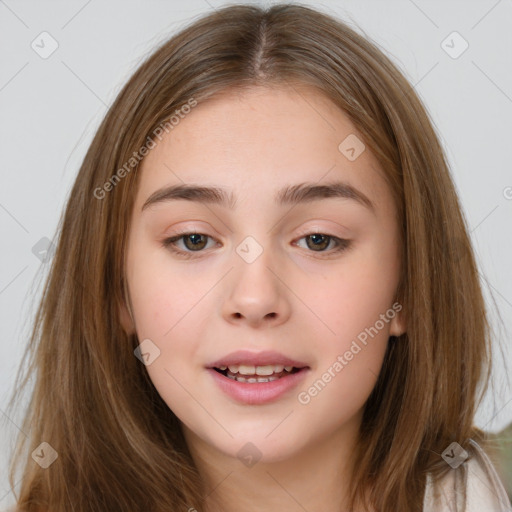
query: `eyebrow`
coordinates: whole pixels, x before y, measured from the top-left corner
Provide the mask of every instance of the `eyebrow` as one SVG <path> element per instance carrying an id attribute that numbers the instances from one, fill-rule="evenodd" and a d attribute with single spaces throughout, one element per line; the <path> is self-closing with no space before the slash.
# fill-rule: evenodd
<path id="1" fill-rule="evenodd" d="M 277 192 L 274 199 L 278 205 L 283 206 L 300 204 L 328 198 L 338 198 L 354 200 L 375 214 L 375 205 L 364 193 L 346 182 L 337 181 L 320 185 L 309 183 L 301 183 L 287 186 Z M 219 205 L 234 210 L 237 202 L 233 193 L 219 187 L 211 186 L 203 186 L 184 184 L 166 186 L 157 190 L 149 196 L 141 208 L 142 212 L 151 205 L 176 200 L 182 200 Z"/>

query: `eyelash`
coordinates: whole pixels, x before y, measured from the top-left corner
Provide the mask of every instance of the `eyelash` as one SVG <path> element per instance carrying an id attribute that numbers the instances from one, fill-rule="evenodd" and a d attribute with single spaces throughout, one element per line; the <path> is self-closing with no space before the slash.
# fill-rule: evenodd
<path id="1" fill-rule="evenodd" d="M 161 243 L 163 247 L 168 249 L 179 256 L 185 259 L 188 259 L 196 257 L 194 253 L 198 253 L 204 252 L 203 250 L 195 251 L 184 251 L 176 248 L 175 243 L 186 236 L 191 235 L 201 235 L 211 239 L 214 237 L 197 232 L 184 231 L 176 234 L 175 236 L 164 239 Z M 329 252 L 326 252 L 330 255 L 340 253 L 351 248 L 351 240 L 341 239 L 334 236 L 319 232 L 311 232 L 309 233 L 303 233 L 299 240 L 315 235 L 323 235 L 336 243 L 337 247 Z M 319 255 L 327 251 L 318 251 Z M 318 252 L 316 251 L 308 251 L 311 252 Z"/>

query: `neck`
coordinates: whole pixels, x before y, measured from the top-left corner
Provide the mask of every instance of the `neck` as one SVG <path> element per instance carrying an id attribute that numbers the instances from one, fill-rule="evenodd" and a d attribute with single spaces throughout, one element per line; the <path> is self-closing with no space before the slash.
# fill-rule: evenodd
<path id="1" fill-rule="evenodd" d="M 292 512 L 300 512 L 318 510 L 325 512 L 338 512 L 348 510 L 349 481 L 353 466 L 353 448 L 357 440 L 359 421 L 353 421 L 334 433 L 330 432 L 322 438 L 317 438 L 314 445 L 308 445 L 302 450 L 285 459 L 268 462 L 264 457 L 253 465 L 246 465 L 240 460 L 224 453 L 204 441 L 183 425 L 184 434 L 192 456 L 205 485 L 206 493 L 202 507 L 205 512 L 238 512 L 242 510 L 249 512 L 266 512 L 270 510 L 286 510 Z M 274 449 L 278 451 L 278 444 Z"/>

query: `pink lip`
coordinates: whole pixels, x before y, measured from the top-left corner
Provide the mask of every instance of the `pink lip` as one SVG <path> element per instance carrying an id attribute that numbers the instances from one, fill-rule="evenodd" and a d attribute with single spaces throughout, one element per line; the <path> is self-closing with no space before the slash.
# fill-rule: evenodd
<path id="1" fill-rule="evenodd" d="M 262 383 L 245 383 L 230 379 L 212 368 L 208 368 L 207 370 L 222 391 L 237 401 L 247 405 L 260 405 L 274 401 L 298 385 L 305 377 L 310 372 L 309 368 L 303 368 L 297 372 L 270 382 Z"/>
<path id="2" fill-rule="evenodd" d="M 207 368 L 211 369 L 220 367 L 221 366 L 238 365 L 240 364 L 257 366 L 274 365 L 293 366 L 297 368 L 303 368 L 307 366 L 305 363 L 291 359 L 277 352 L 273 351 L 251 352 L 247 350 L 240 350 L 231 353 L 224 357 L 208 365 Z"/>

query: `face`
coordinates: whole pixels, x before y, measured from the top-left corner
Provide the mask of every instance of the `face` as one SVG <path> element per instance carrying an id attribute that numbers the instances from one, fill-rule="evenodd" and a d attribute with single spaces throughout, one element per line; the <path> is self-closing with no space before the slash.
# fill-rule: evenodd
<path id="1" fill-rule="evenodd" d="M 346 116 L 333 104 L 314 90 L 253 88 L 242 92 L 227 93 L 197 105 L 152 149 L 143 161 L 126 256 L 126 275 L 132 311 L 121 310 L 124 329 L 135 332 L 150 356 L 146 369 L 159 394 L 181 421 L 187 438 L 229 457 L 237 457 L 251 442 L 264 462 L 283 460 L 320 442 L 357 429 L 364 404 L 376 382 L 390 335 L 400 335 L 404 330 L 395 300 L 400 268 L 398 228 L 391 194 L 374 157 L 360 145 L 362 138 Z M 222 188 L 227 200 L 221 203 L 215 194 L 157 192 L 174 185 Z M 261 380 L 256 382 L 239 382 L 231 377 Z M 309 186 L 320 187 L 301 194 Z M 295 366 L 290 373 L 283 366 Z M 259 375 L 244 378 L 241 373 Z"/>

